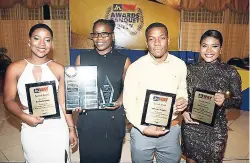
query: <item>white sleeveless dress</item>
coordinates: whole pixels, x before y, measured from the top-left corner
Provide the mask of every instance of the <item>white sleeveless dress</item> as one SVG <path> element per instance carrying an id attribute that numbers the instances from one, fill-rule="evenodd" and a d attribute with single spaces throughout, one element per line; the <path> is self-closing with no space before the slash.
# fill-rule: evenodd
<path id="1" fill-rule="evenodd" d="M 69 132 L 65 118 L 62 110 L 60 107 L 60 113 L 61 119 L 45 119 L 43 123 L 39 124 L 35 127 L 31 127 L 25 123 L 22 123 L 21 132 L 21 141 L 24 153 L 24 156 L 26 163 L 70 163 L 69 150 Z M 34 83 L 36 82 L 33 76 L 32 70 L 34 66 L 40 66 L 42 70 L 41 82 L 48 81 L 55 81 L 56 83 L 57 91 L 59 83 L 57 79 L 50 69 L 47 65 L 51 60 L 41 65 L 34 65 L 30 63 L 25 59 L 27 64 L 17 83 L 18 94 L 21 102 L 24 106 L 28 107 L 26 91 L 25 84 L 30 83 Z M 27 110 L 22 110 L 26 113 L 29 114 L 28 108 Z M 65 155 L 68 155 L 67 159 L 66 160 Z"/>

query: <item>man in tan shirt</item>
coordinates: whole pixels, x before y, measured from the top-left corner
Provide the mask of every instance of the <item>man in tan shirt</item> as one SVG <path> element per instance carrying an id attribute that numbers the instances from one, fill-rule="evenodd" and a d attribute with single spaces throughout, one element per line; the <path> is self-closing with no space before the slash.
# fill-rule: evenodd
<path id="1" fill-rule="evenodd" d="M 133 126 L 131 130 L 131 154 L 133 163 L 152 163 L 154 155 L 155 154 L 158 163 L 176 163 L 180 161 L 181 151 L 179 142 L 180 128 L 178 124 L 177 117 L 182 111 L 186 109 L 187 105 L 186 75 L 186 65 L 182 60 L 168 53 L 168 43 L 169 45 L 168 30 L 164 24 L 158 23 L 153 23 L 147 27 L 145 34 L 146 36 L 146 42 L 149 53 L 136 61 L 128 68 L 125 79 L 124 86 L 123 102 L 128 120 Z M 171 126 L 169 130 L 152 125 L 147 126 L 145 125 L 141 125 L 141 121 L 146 93 L 147 90 L 152 90 L 175 94 L 176 98 L 173 111 Z"/>

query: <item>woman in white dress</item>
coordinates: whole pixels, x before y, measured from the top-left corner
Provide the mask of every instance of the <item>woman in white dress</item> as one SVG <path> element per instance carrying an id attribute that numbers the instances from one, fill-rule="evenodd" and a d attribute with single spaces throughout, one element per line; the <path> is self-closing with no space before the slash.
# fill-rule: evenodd
<path id="1" fill-rule="evenodd" d="M 47 56 L 53 47 L 53 32 L 50 27 L 45 24 L 37 24 L 30 28 L 29 37 L 29 41 L 28 45 L 31 50 L 31 54 L 28 58 L 13 63 L 8 67 L 5 78 L 4 95 L 4 103 L 7 109 L 13 114 L 22 120 L 21 135 L 21 141 L 24 153 L 24 156 L 26 163 L 70 163 L 69 150 L 69 144 L 73 147 L 78 144 L 78 140 L 75 131 L 73 120 L 71 114 L 66 114 L 64 102 L 64 70 L 63 66 L 49 59 Z M 46 81 L 55 81 L 58 94 L 58 98 L 60 117 L 55 119 L 45 119 L 42 117 L 33 115 L 29 112 L 25 84 L 44 82 Z M 19 96 L 19 100 L 16 100 L 17 91 Z"/>

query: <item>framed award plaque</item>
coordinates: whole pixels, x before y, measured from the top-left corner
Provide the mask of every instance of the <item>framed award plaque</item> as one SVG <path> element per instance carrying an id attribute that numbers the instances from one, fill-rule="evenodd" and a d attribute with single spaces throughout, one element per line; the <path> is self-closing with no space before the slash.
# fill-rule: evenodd
<path id="1" fill-rule="evenodd" d="M 87 109 L 85 110 L 92 109 L 98 109 L 99 104 L 98 103 L 98 97 L 97 76 L 97 66 L 67 66 L 69 67 L 65 67 L 65 98 L 66 110 L 70 111 L 76 108 Z"/>
<path id="2" fill-rule="evenodd" d="M 214 97 L 215 97 L 215 92 L 208 91 L 206 90 L 196 89 L 195 91 L 194 89 L 194 94 L 192 106 L 190 110 L 192 119 L 199 122 L 210 126 L 214 126 L 215 117 L 216 113 Z"/>
<path id="3" fill-rule="evenodd" d="M 46 118 L 44 119 L 55 118 L 60 118 L 60 114 L 58 100 L 57 91 L 55 81 L 47 81 L 45 82 L 41 82 L 35 83 L 25 84 L 26 89 L 29 112 L 29 113 L 38 116 Z"/>
<path id="4" fill-rule="evenodd" d="M 141 123 L 143 125 L 153 125 L 157 126 L 164 127 L 167 129 L 169 129 L 171 125 L 173 111 L 173 107 L 175 102 L 176 95 L 175 94 L 157 91 L 152 90 L 148 90 L 147 89 L 145 98 L 143 111 Z"/>

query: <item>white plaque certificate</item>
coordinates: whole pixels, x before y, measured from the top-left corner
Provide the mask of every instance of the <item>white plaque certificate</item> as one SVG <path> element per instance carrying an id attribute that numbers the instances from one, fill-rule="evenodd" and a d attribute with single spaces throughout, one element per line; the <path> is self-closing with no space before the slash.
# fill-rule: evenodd
<path id="1" fill-rule="evenodd" d="M 67 66 L 69 67 L 65 67 L 65 96 L 66 110 L 72 110 L 76 108 L 76 107 L 80 107 L 82 109 L 98 109 L 99 104 L 98 103 L 98 97 L 97 76 L 97 66 Z"/>
<path id="2" fill-rule="evenodd" d="M 198 89 L 194 91 L 194 95 L 193 102 L 191 109 L 191 118 L 201 123 L 206 124 L 213 127 L 215 118 L 215 113 L 216 109 L 215 108 L 215 104 L 214 100 L 215 92 L 212 92 Z"/>
<path id="3" fill-rule="evenodd" d="M 144 104 L 143 113 L 141 123 L 143 125 L 152 125 L 164 127 L 168 129 L 170 128 L 172 118 L 173 110 L 173 106 L 175 102 L 176 95 L 174 94 L 163 92 L 151 90 L 147 90 L 145 99 Z"/>
<path id="4" fill-rule="evenodd" d="M 56 86 L 55 81 L 47 81 L 45 82 L 41 82 L 35 83 L 25 84 L 27 96 L 28 105 L 30 114 L 46 118 L 46 119 L 51 118 L 60 118 L 59 106 L 58 101 Z"/>

